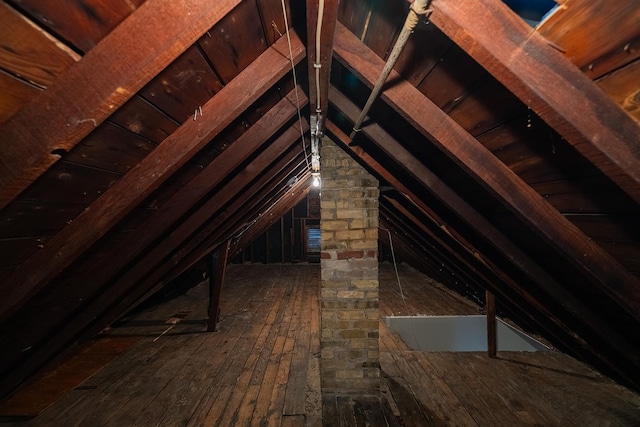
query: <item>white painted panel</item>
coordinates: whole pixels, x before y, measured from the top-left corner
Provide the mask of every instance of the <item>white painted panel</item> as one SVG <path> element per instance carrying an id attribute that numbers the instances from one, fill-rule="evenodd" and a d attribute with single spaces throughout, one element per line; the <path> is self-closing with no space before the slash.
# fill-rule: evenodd
<path id="1" fill-rule="evenodd" d="M 472 316 L 398 316 L 386 317 L 385 322 L 390 329 L 400 335 L 410 348 L 423 351 L 487 351 L 487 341 L 486 317 L 482 315 Z M 498 351 L 537 351 L 548 350 L 544 345 L 524 333 L 497 319 L 497 345 Z"/>

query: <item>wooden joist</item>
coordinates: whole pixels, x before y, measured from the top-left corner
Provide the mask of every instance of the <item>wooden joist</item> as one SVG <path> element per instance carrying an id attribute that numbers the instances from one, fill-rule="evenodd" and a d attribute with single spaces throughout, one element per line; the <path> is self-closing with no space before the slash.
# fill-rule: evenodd
<path id="1" fill-rule="evenodd" d="M 300 106 L 307 102 L 306 95 L 300 94 L 297 98 L 292 90 L 286 97 L 281 100 L 179 191 L 163 204 L 161 209 L 115 246 L 103 257 L 110 262 L 101 264 L 87 272 L 81 277 L 74 279 L 74 283 L 86 283 L 88 295 L 109 283 L 130 262 L 143 254 L 143 265 L 150 263 L 150 252 L 160 259 L 176 246 L 175 235 L 185 238 L 207 219 L 230 198 L 239 187 L 232 188 L 227 186 L 212 198 L 207 201 L 172 233 L 173 239 L 165 238 L 145 255 L 143 251 L 149 248 L 150 244 L 158 239 L 213 189 L 229 176 L 249 157 L 266 148 L 270 152 L 275 149 L 266 147 L 266 142 L 296 115 L 296 100 L 300 101 Z M 280 144 L 275 144 L 276 150 L 289 146 L 299 135 L 299 130 L 289 128 L 285 133 L 286 137 L 280 137 Z M 127 271 L 124 277 L 131 277 L 131 271 Z M 241 173 L 246 178 L 248 168 Z M 237 179 L 233 183 L 240 185 Z M 135 267 L 140 268 L 139 261 Z M 194 218 L 199 222 L 195 223 Z"/>
<path id="2" fill-rule="evenodd" d="M 393 158 L 400 162 L 407 171 L 463 220 L 473 227 L 493 246 L 519 269 L 537 283 L 543 291 L 557 301 L 561 301 L 569 313 L 593 331 L 613 348 L 620 349 L 632 363 L 637 363 L 639 357 L 637 349 L 612 328 L 598 315 L 586 306 L 547 273 L 536 263 L 421 163 L 374 122 L 363 127 L 362 132 L 373 142 Z M 563 333 L 558 334 L 548 328 L 548 333 L 568 347 L 579 345 L 588 351 L 593 352 L 584 341 L 566 342 L 567 337 L 575 341 L 575 333 L 559 316 L 551 311 L 534 296 L 529 289 L 491 260 L 482 258 L 477 249 L 455 232 L 451 225 L 436 221 L 437 216 L 431 219 L 450 235 L 456 246 L 450 246 L 452 250 L 463 256 L 465 252 L 482 263 L 476 266 L 479 272 L 483 263 L 495 277 L 485 276 L 484 281 L 496 288 L 501 280 L 507 285 L 532 307 Z M 342 147 L 361 160 L 392 185 L 428 217 L 435 215 L 430 208 L 406 186 L 377 162 L 361 147 L 349 144 L 348 136 L 329 121 L 326 128 L 340 142 Z M 331 102 L 348 118 L 355 121 L 360 111 L 343 95 L 332 87 L 331 92 Z M 440 274 L 438 269 L 430 265 L 430 274 L 436 277 Z M 624 377 L 624 370 L 619 370 L 614 364 L 609 367 Z M 419 229 L 424 227 L 415 220 L 413 225 Z M 604 358 L 602 363 L 608 363 Z"/>
<path id="3" fill-rule="evenodd" d="M 637 351 L 613 328 L 602 318 L 572 294 L 538 264 L 446 184 L 376 123 L 371 123 L 363 127 L 362 133 L 388 155 L 399 163 L 429 191 L 462 220 L 474 229 L 492 246 L 523 273 L 531 278 L 546 293 L 557 301 L 561 301 L 570 313 L 594 331 L 614 348 L 623 349 L 625 354 L 632 360 L 638 360 Z M 545 312 L 544 307 L 532 297 L 526 289 L 520 289 L 521 285 L 492 260 L 481 255 L 481 251 L 472 245 L 449 224 L 443 222 L 433 210 L 410 190 L 405 184 L 390 173 L 361 147 L 348 144 L 347 135 L 329 121 L 327 128 L 342 143 L 344 148 L 367 164 L 410 200 L 421 210 L 449 233 L 459 245 L 458 249 L 467 251 L 487 265 L 499 278 L 521 292 L 523 296 L 541 312 Z M 359 109 L 340 92 L 332 86 L 330 93 L 330 102 L 352 122 L 359 116 Z M 567 326 L 551 312 L 547 312 L 546 316 L 552 319 L 561 329 L 569 330 Z"/>
<path id="4" fill-rule="evenodd" d="M 194 263 L 212 248 L 218 245 L 219 241 L 227 236 L 231 237 L 237 235 L 244 226 L 255 218 L 251 212 L 261 212 L 264 208 L 274 197 L 267 185 L 282 183 L 289 180 L 297 171 L 306 168 L 305 152 L 296 148 L 293 152 L 286 155 L 273 169 L 281 169 L 274 176 L 274 178 L 263 176 L 255 183 L 251 187 L 246 193 L 254 196 L 247 198 L 243 197 L 236 200 L 231 204 L 203 229 L 203 232 L 188 242 L 177 252 L 172 255 L 172 261 L 182 259 L 171 272 L 167 274 L 167 278 L 171 278 Z M 231 253 L 238 253 L 240 245 L 235 241 Z M 290 188 L 299 188 L 300 180 Z M 283 188 L 277 193 L 282 195 L 286 192 Z"/>
<path id="5" fill-rule="evenodd" d="M 101 304 L 95 307 L 108 307 L 84 333 L 87 339 L 108 324 L 114 321 L 124 313 L 144 301 L 144 298 L 151 295 L 170 280 L 175 277 L 206 255 L 213 249 L 207 246 L 207 249 L 200 252 L 190 252 L 182 250 L 176 250 L 170 260 L 158 266 L 158 270 L 154 272 L 136 285 L 133 291 L 125 295 L 110 293 L 110 299 L 103 299 Z M 289 206 L 289 209 L 301 200 L 296 198 L 292 202 L 291 197 L 304 197 L 306 194 L 302 189 L 305 182 L 308 191 L 308 180 L 300 180 L 295 186 L 285 193 L 285 196 L 271 198 L 261 205 L 261 210 L 270 203 L 275 203 Z M 237 246 L 231 239 L 235 230 L 228 229 L 221 233 L 214 233 L 217 237 L 216 241 L 223 239 L 232 243 L 230 247 L 228 257 L 233 258 L 234 250 Z M 112 305 L 104 303 L 111 300 Z M 212 234 L 204 236 L 211 238 Z"/>
<path id="6" fill-rule="evenodd" d="M 263 193 L 272 193 L 272 186 L 281 185 L 300 152 L 302 147 L 296 147 L 271 167 L 276 178 L 272 180 L 270 174 L 264 174 L 249 186 L 244 188 L 242 197 L 237 198 L 229 204 L 240 187 L 245 187 L 247 176 L 244 174 L 232 180 L 219 192 L 200 208 L 200 213 L 208 211 L 210 220 L 199 228 L 198 232 L 183 239 L 184 241 L 174 247 L 167 259 L 156 259 L 154 263 L 146 262 L 144 271 L 150 273 L 132 284 L 134 266 L 127 276 L 129 280 L 120 280 L 114 284 L 97 299 L 93 305 L 94 311 L 116 303 L 116 308 L 111 310 L 108 315 L 96 322 L 97 330 L 115 320 L 127 310 L 141 302 L 147 297 L 197 262 L 225 241 L 230 240 L 239 225 L 251 220 L 253 215 L 261 211 L 262 205 L 268 202 L 263 201 Z M 135 283 L 135 291 L 119 301 L 126 289 L 132 288 Z M 300 135 L 296 125 L 288 130 L 294 135 Z M 273 155 L 278 150 L 273 150 L 266 155 Z M 227 205 L 223 211 L 219 209 Z"/>
<path id="7" fill-rule="evenodd" d="M 44 248 L 35 254 L 8 278 L 5 283 L 7 291 L 0 305 L 0 320 L 4 319 L 73 261 L 180 167 L 237 117 L 260 96 L 290 70 L 286 40 L 280 39 L 202 107 L 203 115 L 196 121 L 187 121 L 168 137 L 151 153 L 51 240 Z M 304 57 L 304 46 L 294 34 L 293 41 L 294 62 L 298 62 Z"/>
<path id="8" fill-rule="evenodd" d="M 386 102 L 465 171 L 494 195 L 522 220 L 541 235 L 554 248 L 589 278 L 600 290 L 608 295 L 636 319 L 640 319 L 640 295 L 637 291 L 639 285 L 638 280 L 626 271 L 620 264 L 573 225 L 481 144 L 415 88 L 395 73 L 389 77 L 395 82 L 380 96 Z M 374 84 L 384 65 L 382 60 L 370 50 L 342 25 L 338 24 L 336 31 L 335 53 L 338 59 L 370 86 Z"/>
<path id="9" fill-rule="evenodd" d="M 149 0 L 133 13 L 78 62 L 69 67 L 48 89 L 25 105 L 12 119 L 0 128 L 0 138 L 3 142 L 3 155 L 0 160 L 0 209 L 5 206 L 54 163 L 60 159 L 62 154 L 70 150 L 163 69 L 175 59 L 238 4 L 241 0 L 221 0 L 214 4 L 206 0 L 196 0 L 186 3 L 169 0 Z"/>
<path id="10" fill-rule="evenodd" d="M 59 351 L 79 340 L 91 338 L 139 302 L 142 297 L 149 296 L 155 291 L 228 239 L 235 230 L 227 230 L 220 234 L 216 228 L 215 245 L 211 242 L 202 249 L 196 258 L 191 258 L 189 264 L 180 262 L 193 251 L 178 247 L 170 258 L 157 266 L 156 270 L 133 288 L 130 281 L 121 281 L 118 286 L 112 285 L 95 295 L 82 310 L 76 310 L 73 316 L 58 325 L 48 336 L 42 351 L 34 353 L 20 364 L 0 386 L 0 394 L 9 390 L 24 379 L 24 376 L 40 366 Z M 222 213 L 213 215 L 221 206 L 217 206 L 212 213 L 214 221 L 221 217 L 235 223 L 245 210 L 260 211 L 265 206 L 252 207 L 252 202 L 263 199 L 256 196 L 261 188 L 265 187 L 271 192 L 271 185 L 286 181 L 283 175 L 279 181 L 273 183 L 268 174 L 262 174 L 257 185 L 253 185 L 244 192 L 244 203 L 234 203 Z M 208 236 L 197 233 L 184 246 L 191 248 Z M 285 156 L 274 168 L 283 167 L 282 160 L 286 163 L 293 161 Z M 299 127 L 290 128 L 295 135 L 299 136 Z M 302 152 L 301 146 L 294 149 L 296 154 Z M 237 188 L 228 196 L 233 197 Z M 263 204 L 269 204 L 268 198 Z M 232 181 L 229 186 L 235 187 Z M 217 199 L 219 203 L 225 201 Z M 296 186 L 293 190 L 300 188 Z"/>
<path id="11" fill-rule="evenodd" d="M 485 308 L 486 312 L 487 330 L 487 351 L 489 357 L 495 358 L 497 353 L 497 334 L 496 311 L 495 295 L 490 290 L 486 290 L 485 297 L 486 304 Z"/>
<path id="12" fill-rule="evenodd" d="M 500 0 L 454 2 L 442 0 L 433 0 L 431 21 L 562 136 L 570 144 L 590 161 L 638 203 L 640 203 L 640 129 L 636 123 L 560 52 L 553 47 L 538 33 L 534 31 Z"/>
<path id="13" fill-rule="evenodd" d="M 117 289 L 125 290 L 141 281 L 159 281 L 164 278 L 158 275 L 161 269 L 155 268 L 168 256 L 177 250 L 193 233 L 207 233 L 205 225 L 218 211 L 237 195 L 240 190 L 245 188 L 258 176 L 264 174 L 268 175 L 271 166 L 283 152 L 287 152 L 300 137 L 300 130 L 294 127 L 290 127 L 278 138 L 271 144 L 264 148 L 262 152 L 239 173 L 234 176 L 226 185 L 187 218 L 182 221 L 179 225 L 145 253 L 139 261 L 118 278 L 112 286 Z"/>

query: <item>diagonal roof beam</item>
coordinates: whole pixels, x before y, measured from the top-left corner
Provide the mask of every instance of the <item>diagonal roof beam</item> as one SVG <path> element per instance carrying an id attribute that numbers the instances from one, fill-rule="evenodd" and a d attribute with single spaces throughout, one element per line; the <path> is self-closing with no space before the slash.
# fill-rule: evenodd
<path id="1" fill-rule="evenodd" d="M 16 363 L 13 370 L 0 383 L 0 396 L 12 389 L 29 375 L 61 350 L 78 340 L 87 339 L 92 337 L 132 307 L 133 303 L 152 289 L 156 289 L 156 285 L 164 285 L 213 249 L 201 250 L 194 259 L 193 246 L 212 234 L 218 242 L 222 233 L 227 239 L 234 231 L 217 219 L 222 217 L 237 225 L 235 219 L 242 218 L 245 212 L 251 212 L 259 208 L 252 206 L 254 198 L 264 190 L 271 192 L 273 185 L 282 185 L 289 178 L 288 173 L 294 161 L 296 168 L 305 164 L 304 160 L 300 160 L 304 153 L 302 147 L 294 145 L 293 151 L 277 161 L 270 170 L 282 170 L 282 176 L 274 182 L 268 174 L 263 174 L 248 187 L 244 188 L 241 197 L 233 202 L 221 212 L 219 208 L 225 205 L 224 199 L 231 197 L 238 192 L 237 182 L 231 182 L 226 186 L 232 190 L 231 194 L 226 194 L 226 189 L 213 196 L 219 206 L 210 204 L 209 209 L 216 226 L 212 228 L 206 227 L 194 234 L 165 261 L 157 265 L 150 275 L 138 283 L 122 282 L 113 283 L 99 293 L 94 294 L 82 308 L 76 311 L 63 322 L 59 319 L 52 325 L 40 350 L 27 355 L 20 365 Z M 290 128 L 292 134 L 299 136 L 299 129 L 297 125 Z M 188 254 L 190 263 L 185 266 L 185 259 Z M 294 189 L 298 192 L 303 188 L 297 185 Z"/>
<path id="2" fill-rule="evenodd" d="M 475 0 L 461 1 L 433 0 L 431 21 L 562 136 L 569 143 L 589 160 L 637 202 L 640 203 L 640 127 L 595 84 L 562 54 L 551 46 L 542 35 L 533 30 L 500 0 Z"/>
<path id="3" fill-rule="evenodd" d="M 160 269 L 156 268 L 165 258 L 178 248 L 194 234 L 203 232 L 202 227 L 224 206 L 235 196 L 255 179 L 261 175 L 273 173 L 272 166 L 282 154 L 287 152 L 301 137 L 299 127 L 294 125 L 290 127 L 274 141 L 263 149 L 241 172 L 236 174 L 227 184 L 184 220 L 172 231 L 166 235 L 143 255 L 139 261 L 117 279 L 111 286 L 118 288 L 127 289 L 142 280 L 146 280 L 156 275 Z M 163 278 L 158 277 L 158 281 Z"/>
<path id="4" fill-rule="evenodd" d="M 624 353 L 634 363 L 638 363 L 638 355 L 636 350 L 601 318 L 576 298 L 481 215 L 379 126 L 373 122 L 363 127 L 362 131 L 372 142 L 400 164 L 420 183 L 444 204 L 456 215 L 478 232 L 482 237 L 516 267 L 538 284 L 543 291 L 557 301 L 562 301 L 568 312 L 594 331 L 605 342 Z M 327 128 L 350 154 L 364 162 L 400 192 L 438 226 L 437 217 L 431 209 L 406 186 L 372 158 L 362 147 L 350 145 L 348 137 L 331 122 L 327 122 Z M 466 251 L 489 269 L 501 280 L 509 285 L 537 310 L 543 313 L 565 331 L 571 331 L 559 318 L 545 309 L 535 297 L 512 276 L 495 263 L 479 254 L 475 248 L 446 224 L 441 226 L 459 246 L 456 252 Z M 360 113 L 359 109 L 335 88 L 331 87 L 331 103 L 350 120 L 354 123 Z"/>
<path id="5" fill-rule="evenodd" d="M 175 252 L 168 261 L 158 266 L 158 269 L 136 285 L 131 291 L 118 298 L 110 304 L 101 304 L 102 309 L 107 308 L 103 314 L 96 320 L 89 330 L 90 337 L 106 325 L 114 321 L 124 313 L 143 301 L 143 297 L 148 297 L 178 275 L 187 268 L 187 261 L 191 261 L 191 265 L 216 248 L 208 247 L 207 249 L 189 253 L 181 249 Z M 292 187 L 280 192 L 264 201 L 259 207 L 260 211 L 264 210 L 265 206 L 274 206 L 270 212 L 274 215 L 282 215 L 278 207 L 285 206 L 289 209 L 296 204 L 308 193 L 310 186 L 310 174 L 308 173 Z M 235 230 L 224 229 L 214 232 L 217 238 L 226 241 Z M 203 232 L 204 238 L 208 239 L 214 237 Z M 271 218 L 271 216 L 264 215 L 259 217 L 257 223 L 265 217 Z M 233 252 L 230 248 L 229 258 L 233 257 Z"/>
<path id="6" fill-rule="evenodd" d="M 0 158 L 0 210 L 5 206 L 61 157 L 57 150 L 68 151 L 72 148 L 197 40 L 237 5 L 241 0 L 194 0 L 187 2 L 178 2 L 171 0 L 148 0 L 78 62 L 73 65 L 46 90 L 27 104 L 8 122 L 0 128 L 3 154 Z"/>
<path id="7" fill-rule="evenodd" d="M 554 248 L 595 283 L 599 289 L 608 295 L 634 318 L 640 319 L 640 296 L 638 280 L 600 247 L 592 241 L 554 208 L 479 142 L 413 86 L 393 71 L 390 78 L 396 83 L 380 96 L 384 100 L 436 146 L 520 218 L 526 224 L 539 233 Z M 339 23 L 336 32 L 335 54 L 338 59 L 370 86 L 374 84 L 384 65 L 383 61 L 346 28 Z"/>
<path id="8" fill-rule="evenodd" d="M 4 297 L 0 303 L 0 320 L 4 319 L 44 286 L 79 256 L 187 161 L 289 71 L 291 67 L 285 38 L 281 38 L 202 107 L 203 115 L 198 121 L 188 120 L 76 218 L 48 242 L 46 246 L 21 265 L 4 283 Z M 299 62 L 304 56 L 304 47 L 295 34 L 292 39 L 294 62 Z"/>
<path id="9" fill-rule="evenodd" d="M 294 97 L 294 89 L 268 111 L 263 116 L 180 190 L 161 206 L 161 209 L 133 231 L 123 240 L 109 250 L 103 259 L 108 259 L 109 263 L 100 263 L 95 267 L 73 278 L 73 283 L 86 283 L 83 289 L 86 295 L 95 292 L 108 283 L 134 259 L 149 249 L 149 245 L 160 237 L 195 206 L 249 157 L 257 153 L 264 157 L 265 151 L 272 151 L 274 147 L 278 147 L 277 141 L 269 145 L 267 141 L 296 115 L 297 110 L 294 102 L 299 99 L 301 108 L 308 100 L 303 93 Z M 229 189 L 227 185 L 211 199 L 197 210 L 206 218 L 212 216 L 217 208 L 227 203 L 221 199 L 221 192 L 238 191 L 237 183 L 235 189 Z M 300 137 L 300 130 L 289 128 L 279 139 L 285 142 L 280 144 L 280 150 Z M 186 224 L 192 222 L 193 213 L 188 220 L 183 220 L 172 234 L 186 233 L 185 228 Z M 246 168 L 239 174 L 244 176 L 248 173 Z M 160 244 L 155 244 L 153 250 L 158 251 Z M 285 141 L 288 135 L 292 141 Z M 56 320 L 50 318 L 50 325 Z M 173 249 L 170 242 L 168 249 Z M 74 304 L 82 305 L 79 301 Z"/>

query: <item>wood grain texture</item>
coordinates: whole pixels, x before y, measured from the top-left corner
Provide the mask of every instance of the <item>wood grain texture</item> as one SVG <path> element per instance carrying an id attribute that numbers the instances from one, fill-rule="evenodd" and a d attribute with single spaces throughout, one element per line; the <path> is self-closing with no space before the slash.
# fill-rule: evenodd
<path id="1" fill-rule="evenodd" d="M 3 93 L 0 97 L 0 125 L 7 121 L 27 102 L 38 95 L 41 90 L 36 87 L 17 78 L 1 70 L 0 71 L 0 93 Z"/>
<path id="2" fill-rule="evenodd" d="M 410 84 L 396 74 L 390 77 L 398 82 L 384 92 L 382 98 L 469 174 L 487 189 L 498 196 L 503 203 L 515 212 L 564 256 L 570 262 L 594 280 L 595 284 L 623 307 L 633 318 L 640 318 L 640 295 L 637 291 L 638 281 L 613 259 L 572 224 L 485 148 Z M 382 60 L 369 50 L 344 27 L 339 24 L 337 28 L 335 51 L 338 59 L 370 85 L 374 84 L 383 66 Z"/>
<path id="3" fill-rule="evenodd" d="M 219 24 L 201 38 L 198 43 L 224 84 L 230 81 L 264 51 L 268 46 L 265 40 L 264 32 L 261 23 L 258 9 L 254 0 L 241 2 L 233 13 L 222 19 Z"/>
<path id="4" fill-rule="evenodd" d="M 598 86 L 638 123 L 640 124 L 640 82 L 638 77 L 640 74 L 640 58 L 630 64 L 607 75 L 597 81 Z"/>
<path id="5" fill-rule="evenodd" d="M 281 78 L 289 70 L 290 62 L 275 49 L 270 48 L 246 70 L 203 106 L 203 116 L 197 121 L 187 121 L 148 156 L 112 187 L 51 241 L 47 246 L 32 257 L 14 277 L 3 284 L 10 292 L 0 308 L 0 318 L 4 318 L 60 272 L 156 188 L 245 109 L 259 96 Z M 304 54 L 304 49 L 298 38 L 294 38 L 294 62 L 300 61 Z M 21 283 L 18 287 L 11 286 L 11 283 Z"/>
<path id="6" fill-rule="evenodd" d="M 162 205 L 162 209 L 146 221 L 127 238 L 109 251 L 110 263 L 100 263 L 92 271 L 88 271 L 73 282 L 82 283 L 91 280 L 91 285 L 85 287 L 89 295 L 109 282 L 131 260 L 139 256 L 153 242 L 160 237 L 195 205 L 199 203 L 207 194 L 227 177 L 231 175 L 238 166 L 261 147 L 278 129 L 295 115 L 296 108 L 290 101 L 293 97 L 283 99 L 258 122 L 243 134 L 205 168 L 191 181 Z M 218 209 L 225 204 L 224 197 L 230 198 L 240 188 L 235 180 L 235 186 L 227 187 L 218 192 L 212 201 L 207 202 L 197 210 L 199 215 L 193 214 L 172 233 L 173 239 L 186 238 Z M 150 263 L 148 255 L 144 259 L 143 267 L 149 268 L 165 256 L 167 251 L 174 249 L 180 240 L 169 240 L 165 238 L 150 251 L 156 258 Z M 252 177 L 249 173 L 252 169 L 248 167 L 242 175 Z M 303 95 L 299 100 L 304 104 L 307 100 Z M 194 222 L 193 217 L 199 218 L 198 222 Z M 124 277 L 131 278 L 130 273 Z"/>
<path id="7" fill-rule="evenodd" d="M 9 7 L 6 3 L 1 3 L 0 8 L 0 38 L 3 42 L 0 48 L 0 68 L 42 88 L 49 86 L 52 82 L 70 66 L 80 59 L 80 56 L 39 28 L 32 22 Z"/>
<path id="8" fill-rule="evenodd" d="M 142 4 L 145 0 L 84 0 L 80 2 L 74 1 L 53 3 L 36 0 L 15 0 L 19 7 L 33 17 L 41 27 L 51 30 L 60 36 L 78 50 L 88 52 L 111 31 Z"/>
<path id="9" fill-rule="evenodd" d="M 567 58 L 571 60 L 577 67 L 582 68 L 589 77 L 594 79 L 614 70 L 639 57 L 640 52 L 637 48 L 637 44 L 640 40 L 640 9 L 636 0 L 570 0 L 564 2 L 560 7 L 536 28 L 536 32 L 563 50 Z M 628 43 L 635 44 L 635 49 L 624 48 Z"/>
<path id="10" fill-rule="evenodd" d="M 77 63 L 70 67 L 49 88 L 26 105 L 0 128 L 0 138 L 11 143 L 3 145 L 4 154 L 0 160 L 0 209 L 4 206 L 47 169 L 59 157 L 50 154 L 56 150 L 68 151 L 177 57 L 237 4 L 240 0 L 226 0 L 218 2 L 212 8 L 210 2 L 203 0 L 192 0 L 189 5 L 165 0 L 149 0 Z M 140 27 L 158 30 L 139 31 Z"/>
<path id="11" fill-rule="evenodd" d="M 467 1 L 453 6 L 453 2 L 436 0 L 432 3 L 435 10 L 430 19 L 446 34 L 552 127 L 580 152 L 635 200 L 640 203 L 640 127 L 563 55 L 547 43 L 545 39 L 535 32 L 504 4 L 498 1 Z"/>

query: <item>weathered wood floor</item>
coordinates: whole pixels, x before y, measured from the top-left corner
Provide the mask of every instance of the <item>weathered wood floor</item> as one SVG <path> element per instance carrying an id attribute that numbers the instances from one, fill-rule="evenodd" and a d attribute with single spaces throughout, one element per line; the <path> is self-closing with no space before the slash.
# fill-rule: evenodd
<path id="1" fill-rule="evenodd" d="M 46 426 L 185 426 L 321 426 L 389 425 L 422 426 L 430 425 L 493 426 L 640 426 L 640 396 L 599 375 L 584 365 L 558 353 L 500 353 L 496 360 L 477 353 L 425 353 L 411 351 L 381 324 L 382 400 L 352 400 L 336 397 L 325 398 L 323 410 L 319 387 L 319 318 L 318 305 L 319 269 L 318 265 L 282 266 L 230 266 L 227 274 L 219 332 L 205 333 L 206 286 L 200 285 L 169 303 L 157 306 L 133 317 L 109 332 L 110 337 L 139 337 L 137 344 L 32 420 L 19 425 Z M 407 300 L 405 305 L 400 298 L 392 265 L 381 265 L 381 314 L 478 314 L 478 308 L 431 285 L 425 277 L 407 267 L 401 267 L 400 272 Z M 168 331 L 167 319 L 182 316 L 180 322 Z"/>

